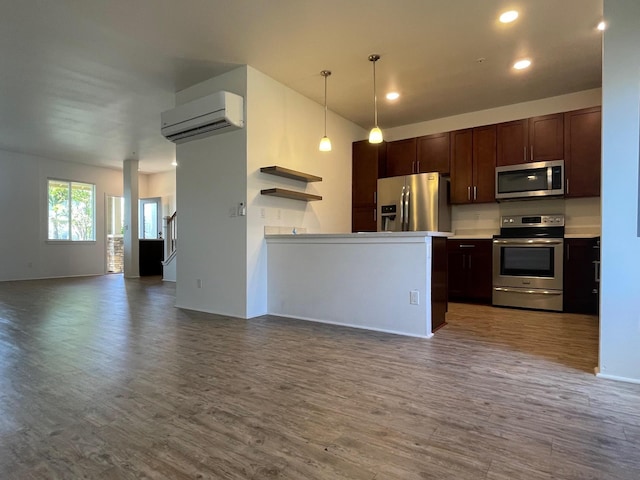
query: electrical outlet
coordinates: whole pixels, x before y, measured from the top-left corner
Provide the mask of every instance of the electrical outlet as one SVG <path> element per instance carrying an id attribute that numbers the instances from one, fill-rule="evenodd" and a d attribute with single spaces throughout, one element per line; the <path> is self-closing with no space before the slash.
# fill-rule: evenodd
<path id="1" fill-rule="evenodd" d="M 419 291 L 417 290 L 413 290 L 411 291 L 410 292 L 410 304 L 413 305 L 419 305 Z"/>

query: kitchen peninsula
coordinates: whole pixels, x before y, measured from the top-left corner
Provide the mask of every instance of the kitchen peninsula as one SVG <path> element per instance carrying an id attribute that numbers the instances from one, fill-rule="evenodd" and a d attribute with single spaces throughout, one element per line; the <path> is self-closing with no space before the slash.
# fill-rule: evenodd
<path id="1" fill-rule="evenodd" d="M 269 314 L 418 337 L 429 338 L 436 329 L 444 324 L 447 298 L 446 291 L 446 237 L 450 234 L 441 232 L 374 232 L 370 233 L 336 234 L 265 235 L 267 244 L 268 294 Z"/>

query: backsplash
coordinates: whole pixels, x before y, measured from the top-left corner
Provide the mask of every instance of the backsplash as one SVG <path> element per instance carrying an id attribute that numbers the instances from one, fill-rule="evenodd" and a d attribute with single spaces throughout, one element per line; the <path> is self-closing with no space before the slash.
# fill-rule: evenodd
<path id="1" fill-rule="evenodd" d="M 565 228 L 567 234 L 599 234 L 601 227 L 600 197 L 591 197 L 587 198 L 565 199 L 548 199 L 465 205 L 452 205 L 452 229 L 455 235 L 483 235 L 490 236 L 499 232 L 500 224 L 500 217 L 504 215 L 559 214 L 565 214 Z"/>

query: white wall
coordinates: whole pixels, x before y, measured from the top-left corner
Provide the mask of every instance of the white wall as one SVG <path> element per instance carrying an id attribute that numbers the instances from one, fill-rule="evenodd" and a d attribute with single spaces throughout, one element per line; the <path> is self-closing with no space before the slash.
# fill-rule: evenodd
<path id="1" fill-rule="evenodd" d="M 160 197 L 162 200 L 162 217 L 171 216 L 176 210 L 176 170 L 172 168 L 171 170 L 164 172 L 146 175 L 146 186 L 145 197 L 153 198 L 154 197 Z"/>
<path id="2" fill-rule="evenodd" d="M 250 67 L 241 67 L 229 73 L 214 78 L 178 93 L 176 97 L 178 103 L 183 103 L 220 90 L 228 90 L 245 97 L 246 127 L 236 132 L 226 133 L 178 145 L 176 182 L 179 243 L 177 273 L 177 306 L 247 318 L 267 313 L 266 249 L 264 239 L 264 226 L 295 226 L 305 228 L 310 232 L 348 232 L 350 228 L 351 166 L 351 142 L 366 133 L 363 129 L 330 112 L 328 120 L 328 133 L 333 143 L 333 152 L 319 153 L 318 145 L 323 132 L 323 107 Z M 322 183 L 306 184 L 261 173 L 259 167 L 277 165 L 322 176 Z M 307 191 L 323 195 L 323 201 L 308 203 L 260 195 L 260 190 L 276 186 Z M 246 205 L 247 217 L 231 217 L 230 212 L 240 201 Z M 323 88 L 322 78 L 318 75 L 319 90 Z M 197 287 L 197 279 L 202 280 L 202 288 Z"/>
<path id="3" fill-rule="evenodd" d="M 640 2 L 628 0 L 604 0 L 604 17 L 608 25 L 604 35 L 603 66 L 603 154 L 602 211 L 603 215 L 602 236 L 601 316 L 599 369 L 602 376 L 640 382 L 640 245 L 639 218 L 640 70 Z"/>
<path id="4" fill-rule="evenodd" d="M 0 249 L 3 253 L 0 265 L 0 281 L 10 280 L 105 274 L 105 195 L 122 195 L 122 172 L 114 170 L 78 164 L 0 150 L 0 201 L 3 206 L 3 221 L 5 226 L 0 234 Z M 47 178 L 56 178 L 96 184 L 96 242 L 85 244 L 61 244 L 47 243 Z"/>
<path id="5" fill-rule="evenodd" d="M 246 318 L 246 217 L 230 216 L 230 210 L 240 202 L 246 202 L 247 178 L 246 146 L 247 142 L 247 128 L 208 137 L 177 145 L 176 154 L 178 165 L 176 172 L 176 207 L 178 211 L 178 259 L 176 273 L 176 305 L 184 308 Z M 241 67 L 226 74 L 216 77 L 177 94 L 177 103 L 183 103 L 220 90 L 227 90 L 246 97 L 246 67 Z"/>
<path id="6" fill-rule="evenodd" d="M 264 240 L 264 226 L 304 228 L 309 233 L 350 233 L 351 223 L 351 146 L 353 141 L 365 135 L 366 131 L 332 112 L 328 112 L 327 133 L 332 142 L 332 152 L 319 152 L 318 147 L 324 126 L 324 107 L 248 66 L 247 122 L 247 293 L 247 316 L 252 317 L 267 313 L 266 247 Z M 261 173 L 260 167 L 276 165 L 323 177 L 322 182 L 305 183 Z M 280 187 L 322 195 L 322 201 L 306 202 L 260 195 L 260 189 Z M 323 79 L 318 73 L 317 81 L 319 92 L 323 87 Z"/>

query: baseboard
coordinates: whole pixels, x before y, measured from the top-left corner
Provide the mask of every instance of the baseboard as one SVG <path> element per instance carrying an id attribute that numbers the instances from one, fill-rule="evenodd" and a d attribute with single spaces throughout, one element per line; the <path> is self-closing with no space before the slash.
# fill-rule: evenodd
<path id="1" fill-rule="evenodd" d="M 349 328 L 354 328 L 362 330 L 374 331 L 378 332 L 411 337 L 429 339 L 433 337 L 433 333 L 426 335 L 413 334 L 399 331 L 371 327 L 367 327 L 360 325 L 351 324 L 311 318 L 275 313 L 269 313 L 269 315 L 297 320 L 307 321 L 332 325 L 341 326 Z"/>
<path id="2" fill-rule="evenodd" d="M 607 374 L 604 374 L 600 372 L 598 367 L 595 367 L 594 370 L 596 377 L 604 379 L 611 380 L 628 383 L 636 384 L 640 384 L 640 379 L 619 376 Z"/>

